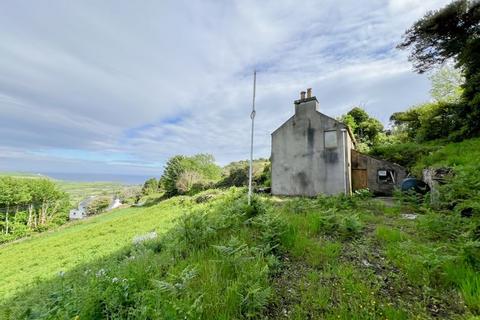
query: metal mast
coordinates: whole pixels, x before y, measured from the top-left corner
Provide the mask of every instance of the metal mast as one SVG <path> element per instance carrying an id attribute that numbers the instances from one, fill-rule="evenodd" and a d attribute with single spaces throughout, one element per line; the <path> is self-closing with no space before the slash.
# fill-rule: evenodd
<path id="1" fill-rule="evenodd" d="M 253 164 L 253 149 L 254 127 L 254 119 L 256 114 L 255 107 L 256 85 L 256 70 L 254 70 L 253 92 L 252 111 L 250 115 L 251 121 L 251 145 L 250 152 L 249 173 L 249 178 L 248 201 L 248 205 L 252 204 L 251 203 L 252 191 L 252 186 Z"/>

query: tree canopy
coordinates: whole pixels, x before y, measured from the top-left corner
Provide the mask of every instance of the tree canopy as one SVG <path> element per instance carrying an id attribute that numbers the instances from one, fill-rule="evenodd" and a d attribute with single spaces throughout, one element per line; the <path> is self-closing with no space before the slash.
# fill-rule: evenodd
<path id="1" fill-rule="evenodd" d="M 423 73 L 441 65 L 450 60 L 454 60 L 457 66 L 463 73 L 464 79 L 462 95 L 462 100 L 451 116 L 461 119 L 463 123 L 457 136 L 462 136 L 466 137 L 480 134 L 480 13 L 480 1 L 458 0 L 439 10 L 429 12 L 404 33 L 403 41 L 398 47 L 402 49 L 411 49 L 410 58 L 416 71 Z"/>
<path id="2" fill-rule="evenodd" d="M 354 107 L 346 114 L 341 117 L 340 120 L 347 125 L 348 125 L 353 132 L 357 141 L 361 144 L 358 148 L 362 151 L 367 151 L 371 147 L 377 143 L 380 137 L 383 132 L 384 127 L 380 121 L 372 117 L 370 117 L 366 111 L 359 107 Z"/>
<path id="3" fill-rule="evenodd" d="M 464 81 L 462 74 L 459 69 L 447 65 L 441 68 L 437 71 L 431 76 L 429 78 L 431 81 L 431 86 L 430 94 L 432 98 L 435 102 L 458 103 L 461 101 L 461 97 L 463 93 L 462 85 Z"/>
<path id="4" fill-rule="evenodd" d="M 0 177 L 0 242 L 8 241 L 26 235 L 32 231 L 40 231 L 47 228 L 51 224 L 61 224 L 68 218 L 67 211 L 69 207 L 69 198 L 67 194 L 59 189 L 55 183 L 47 179 L 37 179 L 6 177 Z"/>
<path id="5" fill-rule="evenodd" d="M 184 194 L 190 192 L 190 189 L 201 190 L 203 185 L 208 185 L 211 181 L 215 181 L 219 179 L 221 175 L 221 168 L 215 164 L 213 156 L 208 154 L 198 154 L 190 157 L 181 155 L 177 155 L 169 159 L 165 167 L 163 175 L 160 179 L 160 183 L 164 190 L 167 196 L 171 196 L 179 194 Z"/>

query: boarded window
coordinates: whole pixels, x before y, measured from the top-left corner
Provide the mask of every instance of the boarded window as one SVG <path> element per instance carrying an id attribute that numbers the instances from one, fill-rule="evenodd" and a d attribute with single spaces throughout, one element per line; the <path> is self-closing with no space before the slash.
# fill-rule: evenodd
<path id="1" fill-rule="evenodd" d="M 337 131 L 325 131 L 324 134 L 325 144 L 325 148 L 335 148 L 338 146 L 337 137 Z"/>
<path id="2" fill-rule="evenodd" d="M 395 184 L 396 182 L 396 178 L 395 171 L 393 170 L 385 169 L 381 169 L 377 171 L 378 182 L 380 183 L 389 184 Z"/>

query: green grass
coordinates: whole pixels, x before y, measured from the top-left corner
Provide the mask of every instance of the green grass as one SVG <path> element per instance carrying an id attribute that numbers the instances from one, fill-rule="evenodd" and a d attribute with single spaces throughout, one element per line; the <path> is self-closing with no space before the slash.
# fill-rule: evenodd
<path id="1" fill-rule="evenodd" d="M 463 221 L 463 226 L 459 227 L 457 218 L 427 210 L 415 220 L 407 220 L 402 217 L 402 208 L 399 204 L 388 208 L 381 203 L 372 200 L 351 198 L 347 201 L 341 197 L 320 198 L 316 199 L 293 199 L 280 202 L 279 209 L 288 227 L 284 239 L 288 254 L 283 271 L 275 281 L 276 299 L 272 302 L 273 318 L 309 319 L 429 319 L 436 318 L 463 319 L 479 314 L 480 275 L 471 264 L 466 263 L 462 249 L 466 243 L 464 237 L 474 220 Z"/>
<path id="2" fill-rule="evenodd" d="M 0 248 L 1 269 L 9 272 L 0 275 L 10 277 L 0 284 L 3 291 L 17 290 L 6 295 L 0 316 L 7 319 L 71 319 L 77 316 L 81 319 L 247 319 L 252 318 L 329 319 L 467 319 L 480 315 L 480 262 L 477 242 L 473 240 L 477 218 L 460 218 L 449 213 L 435 211 L 423 205 L 415 221 L 402 218 L 404 205 L 396 204 L 392 208 L 362 193 L 353 197 L 281 198 L 264 196 L 254 198 L 254 206 L 247 206 L 245 190 L 234 188 L 228 191 L 211 190 L 198 195 L 173 198 L 145 208 L 127 209 L 102 215 L 48 234 Z M 163 236 L 132 245 L 132 236 L 153 230 L 164 231 Z M 85 242 L 80 247 L 71 243 L 80 240 Z M 23 274 L 15 275 L 21 265 Z M 38 275 L 42 280 L 31 282 Z M 177 216 L 176 223 L 169 222 Z"/>
<path id="3" fill-rule="evenodd" d="M 431 166 L 435 167 L 448 166 L 452 167 L 461 166 L 467 166 L 478 163 L 478 159 L 480 158 L 480 138 L 475 138 L 473 139 L 465 140 L 461 142 L 448 144 L 420 159 L 415 166 L 416 171 L 421 171 L 422 168 Z"/>
<path id="4" fill-rule="evenodd" d="M 79 264 L 88 262 L 110 254 L 132 242 L 132 238 L 136 235 L 143 234 L 154 230 L 160 233 L 169 229 L 172 220 L 180 215 L 180 211 L 174 199 L 149 208 L 135 208 L 121 209 L 95 216 L 83 221 L 70 223 L 57 230 L 44 233 L 25 240 L 4 245 L 0 247 L 0 297 L 5 298 L 14 294 L 17 290 L 22 289 L 27 285 L 32 284 L 36 279 L 45 280 L 53 277 L 61 271 L 66 272 Z"/>
<path id="5" fill-rule="evenodd" d="M 266 200 L 255 199 L 254 206 L 246 205 L 246 191 L 233 189 L 226 194 L 217 194 L 206 202 L 201 196 L 176 198 L 146 209 L 159 216 L 164 209 L 179 206 L 186 210 L 173 229 L 158 238 L 126 246 L 101 259 L 79 263 L 77 267 L 27 288 L 0 307 L 0 315 L 7 319 L 28 318 L 52 319 L 61 318 L 97 319 L 101 318 L 118 319 L 128 318 L 171 319 L 184 318 L 227 319 L 256 317 L 265 311 L 272 295 L 269 279 L 279 267 L 277 258 L 280 253 L 280 236 L 283 226 Z M 138 216 L 144 227 L 152 224 Z M 111 243 L 103 239 L 104 246 L 111 247 Z"/>
<path id="6" fill-rule="evenodd" d="M 55 180 L 60 189 L 68 193 L 72 202 L 73 203 L 77 203 L 89 196 L 108 195 L 110 196 L 128 187 L 119 183 L 111 182 L 74 182 L 58 180 Z"/>

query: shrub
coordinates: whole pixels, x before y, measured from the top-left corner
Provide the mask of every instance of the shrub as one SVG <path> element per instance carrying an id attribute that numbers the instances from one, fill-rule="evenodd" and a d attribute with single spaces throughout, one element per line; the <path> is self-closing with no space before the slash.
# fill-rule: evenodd
<path id="1" fill-rule="evenodd" d="M 141 191 L 143 195 L 149 195 L 158 192 L 159 188 L 159 183 L 157 179 L 155 178 L 151 178 L 147 180 L 146 180 L 142 188 L 142 191 Z"/>
<path id="2" fill-rule="evenodd" d="M 422 144 L 411 142 L 406 143 L 388 144 L 375 146 L 371 149 L 370 154 L 389 161 L 396 163 L 410 169 L 423 157 L 439 149 L 441 147 L 437 145 L 439 144 L 433 145 Z"/>
<path id="3" fill-rule="evenodd" d="M 214 162 L 213 156 L 205 154 L 199 154 L 190 157 L 178 155 L 170 158 L 165 167 L 163 175 L 160 179 L 160 183 L 164 190 L 167 196 L 173 196 L 178 194 L 187 193 L 192 189 L 196 190 L 204 188 L 199 188 L 203 181 L 216 181 L 220 179 L 221 169 Z M 197 185 L 196 189 L 193 186 Z"/>
<path id="4" fill-rule="evenodd" d="M 111 202 L 111 198 L 107 196 L 100 196 L 102 197 L 97 197 L 94 199 L 87 205 L 86 210 L 87 215 L 92 215 L 101 213 L 105 211 L 109 206 Z"/>
<path id="5" fill-rule="evenodd" d="M 351 239 L 357 236 L 362 232 L 363 226 L 358 216 L 359 215 L 349 215 L 344 217 L 343 217 L 341 225 L 341 236 L 346 239 Z"/>
<path id="6" fill-rule="evenodd" d="M 419 216 L 416 226 L 420 235 L 424 238 L 432 240 L 454 240 L 468 230 L 468 226 L 460 215 L 454 214 L 445 214 L 429 211 L 427 214 Z"/>
<path id="7" fill-rule="evenodd" d="M 248 186 L 249 172 L 249 161 L 239 161 L 237 162 L 233 162 L 224 167 L 223 170 L 222 179 L 217 183 L 218 187 L 229 187 L 234 186 L 239 187 L 244 186 Z M 269 187 L 271 183 L 271 170 L 270 161 L 262 159 L 258 159 L 253 161 L 253 165 L 252 184 L 256 187 Z"/>
<path id="8" fill-rule="evenodd" d="M 10 234 L 14 234 L 12 237 L 8 236 L 3 237 L 4 241 L 21 237 L 27 235 L 29 231 L 43 231 L 53 226 L 62 224 L 66 222 L 68 218 L 68 211 L 70 204 L 68 194 L 60 190 L 58 186 L 52 181 L 48 179 L 16 178 L 15 177 L 0 177 L 0 229 L 1 233 Z"/>
<path id="9" fill-rule="evenodd" d="M 318 228 L 320 233 L 327 235 L 334 236 L 339 236 L 344 239 L 350 239 L 354 238 L 360 234 L 363 228 L 363 226 L 358 216 L 356 215 L 351 215 L 341 216 L 335 213 L 329 215 L 321 216 L 319 219 Z"/>
<path id="10" fill-rule="evenodd" d="M 179 194 L 185 194 L 189 193 L 194 185 L 198 185 L 202 180 L 202 176 L 198 172 L 192 171 L 188 170 L 190 171 L 185 171 L 181 173 L 177 180 L 175 185 L 177 190 Z"/>

